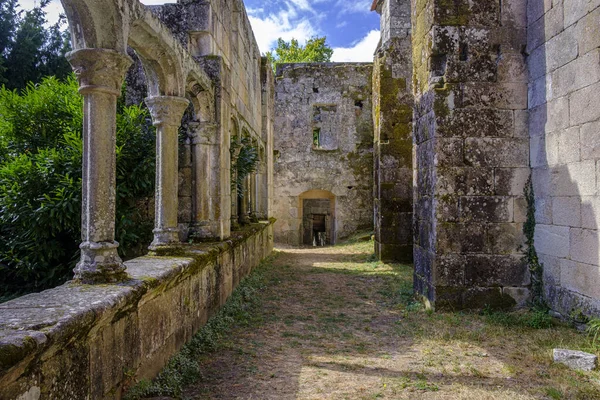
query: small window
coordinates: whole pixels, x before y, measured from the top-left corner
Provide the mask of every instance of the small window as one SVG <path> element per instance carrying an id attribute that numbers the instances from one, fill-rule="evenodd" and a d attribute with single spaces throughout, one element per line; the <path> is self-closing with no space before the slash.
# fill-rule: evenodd
<path id="1" fill-rule="evenodd" d="M 313 129 L 313 147 L 316 148 L 320 148 L 320 128 L 317 128 Z"/>
<path id="2" fill-rule="evenodd" d="M 312 139 L 313 149 L 324 150 L 337 150 L 338 146 L 337 133 L 339 123 L 336 105 L 315 105 L 313 108 L 312 135 Z"/>

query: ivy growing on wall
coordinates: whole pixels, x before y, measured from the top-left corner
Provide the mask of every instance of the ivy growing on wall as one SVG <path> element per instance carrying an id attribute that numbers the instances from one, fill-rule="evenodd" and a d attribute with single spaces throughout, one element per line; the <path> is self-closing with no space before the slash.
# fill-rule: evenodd
<path id="1" fill-rule="evenodd" d="M 244 182 L 247 177 L 256 171 L 259 161 L 259 157 L 258 148 L 252 144 L 250 137 L 243 137 L 240 143 L 232 139 L 230 150 L 232 155 L 231 184 L 232 190 L 237 194 L 238 198 L 244 198 Z"/>
<path id="2" fill-rule="evenodd" d="M 527 217 L 523 229 L 526 239 L 526 260 L 531 276 L 531 291 L 532 297 L 531 301 L 533 308 L 548 309 L 544 298 L 543 275 L 543 266 L 540 262 L 534 245 L 535 227 L 535 199 L 533 186 L 531 176 L 530 176 L 525 187 L 524 192 L 527 204 Z"/>

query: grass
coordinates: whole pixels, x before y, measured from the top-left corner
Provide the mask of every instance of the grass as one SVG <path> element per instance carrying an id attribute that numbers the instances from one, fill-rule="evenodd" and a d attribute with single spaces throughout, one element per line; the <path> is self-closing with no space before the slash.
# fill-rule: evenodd
<path id="1" fill-rule="evenodd" d="M 191 399 L 238 398 L 277 399 L 549 399 L 600 399 L 600 374 L 596 372 L 575 372 L 552 362 L 552 348 L 560 347 L 599 353 L 593 332 L 588 337 L 555 321 L 543 311 L 434 313 L 428 312 L 414 298 L 412 290 L 412 266 L 378 263 L 372 256 L 373 243 L 358 239 L 353 242 L 330 248 L 285 250 L 258 269 L 237 289 L 228 304 L 170 364 L 155 382 L 143 382 L 131 392 L 130 399 L 161 395 Z"/>

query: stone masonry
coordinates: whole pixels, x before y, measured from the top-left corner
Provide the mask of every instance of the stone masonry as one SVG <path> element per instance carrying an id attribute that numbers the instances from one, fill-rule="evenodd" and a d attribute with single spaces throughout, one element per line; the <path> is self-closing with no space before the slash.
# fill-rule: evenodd
<path id="1" fill-rule="evenodd" d="M 531 149 L 531 163 L 535 197 L 536 221 L 535 247 L 544 266 L 544 278 L 547 300 L 553 309 L 583 322 L 586 315 L 598 315 L 600 311 L 600 249 L 598 233 L 600 222 L 600 202 L 598 183 L 600 166 L 600 0 L 574 1 L 558 1 L 553 2 L 531 1 L 527 10 L 529 83 L 529 133 Z"/>
<path id="2" fill-rule="evenodd" d="M 526 43 L 525 2 L 519 0 L 505 1 L 478 1 L 412 0 L 415 102 L 415 140 L 416 148 L 415 289 L 439 308 L 460 309 L 465 307 L 510 306 L 522 302 L 528 298 L 529 273 L 523 252 L 524 246 L 523 224 L 527 212 L 523 192 L 529 173 L 529 141 L 527 135 L 527 78 L 524 48 Z"/>
<path id="3" fill-rule="evenodd" d="M 0 399 L 119 399 L 130 374 L 150 379 L 226 300 L 240 279 L 272 251 L 273 239 L 289 245 L 331 244 L 361 229 L 375 229 L 375 251 L 380 259 L 415 263 L 415 290 L 430 306 L 445 309 L 522 306 L 541 293 L 552 309 L 579 322 L 600 314 L 600 199 L 600 0 L 374 0 L 371 8 L 381 14 L 381 40 L 372 63 L 285 64 L 275 74 L 258 49 L 242 0 L 186 0 L 149 8 L 134 0 L 62 0 L 70 26 L 74 50 L 68 57 L 78 78 L 84 100 L 82 233 L 81 254 L 73 282 L 42 293 L 29 295 L 0 305 Z M 157 167 L 154 240 L 150 256 L 122 262 L 115 239 L 115 133 L 116 103 L 126 72 L 135 58 L 138 84 L 145 82 L 146 103 L 157 131 Z M 231 190 L 236 145 L 243 141 L 257 148 L 260 159 L 257 171 L 244 181 L 245 198 L 239 200 Z M 543 268 L 543 294 L 536 285 L 531 237 Z M 232 223 L 263 220 L 232 233 Z M 178 132 L 184 132 L 182 146 L 178 142 Z"/>
<path id="4" fill-rule="evenodd" d="M 72 33 L 73 51 L 67 56 L 78 78 L 84 100 L 82 226 L 81 258 L 75 270 L 75 281 L 38 294 L 32 294 L 0 305 L 0 399 L 121 399 L 127 379 L 153 378 L 175 352 L 223 305 L 241 279 L 273 250 L 273 220 L 268 220 L 271 208 L 273 157 L 265 152 L 273 150 L 273 73 L 267 61 L 261 57 L 241 0 L 190 0 L 158 7 L 146 7 L 136 0 L 62 0 Z M 130 74 L 144 90 L 126 92 L 129 100 L 139 102 L 142 91 L 156 131 L 156 177 L 154 238 L 149 256 L 124 262 L 119 258 L 115 236 L 115 137 L 116 106 L 126 74 L 134 60 L 139 60 Z M 246 199 L 252 206 L 252 214 L 263 219 L 239 232 L 231 232 L 231 138 L 239 138 L 244 132 L 261 155 L 260 166 L 248 182 Z"/>
<path id="5" fill-rule="evenodd" d="M 411 43 L 410 26 L 410 4 L 405 1 L 374 2 L 374 8 L 381 16 L 382 41 L 375 55 L 373 78 L 374 159 L 374 196 L 375 252 L 380 260 L 391 262 L 413 262 L 413 154 L 412 123 L 413 111 Z"/>
<path id="6" fill-rule="evenodd" d="M 273 216 L 279 220 L 275 225 L 275 241 L 292 245 L 311 244 L 312 240 L 303 240 L 305 225 L 311 223 L 303 213 L 303 202 L 313 199 L 325 199 L 330 201 L 330 213 L 324 214 L 328 218 L 329 244 L 346 237 L 360 229 L 371 229 L 373 222 L 372 182 L 373 178 L 373 131 L 371 109 L 371 64 L 286 64 L 278 66 L 275 85 L 275 166 Z"/>

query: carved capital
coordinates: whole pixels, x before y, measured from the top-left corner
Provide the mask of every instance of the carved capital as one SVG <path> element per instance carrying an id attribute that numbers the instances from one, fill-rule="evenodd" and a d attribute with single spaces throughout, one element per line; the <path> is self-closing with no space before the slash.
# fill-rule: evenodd
<path id="1" fill-rule="evenodd" d="M 134 61 L 127 55 L 111 49 L 81 49 L 67 53 L 67 58 L 73 69 L 78 79 L 80 86 L 80 93 L 96 90 L 108 92 L 112 94 L 119 95 L 121 91 L 121 87 L 128 69 Z"/>
<path id="2" fill-rule="evenodd" d="M 145 102 L 149 109 L 152 117 L 153 123 L 155 126 L 159 126 L 163 125 L 179 127 L 184 113 L 190 103 L 186 98 L 173 96 L 153 96 L 145 99 Z"/>

